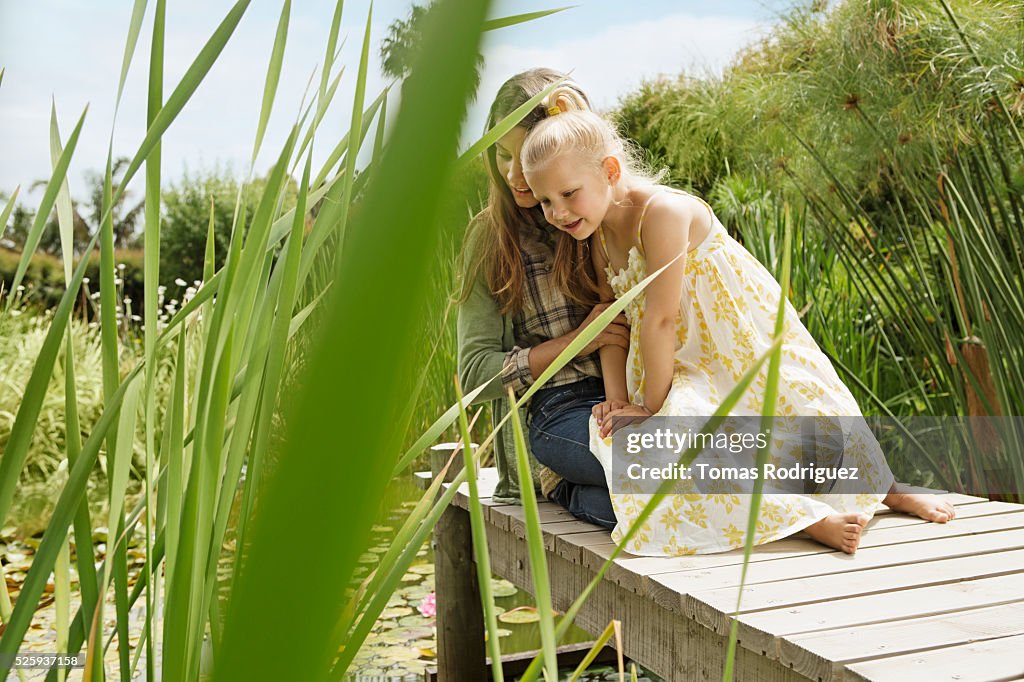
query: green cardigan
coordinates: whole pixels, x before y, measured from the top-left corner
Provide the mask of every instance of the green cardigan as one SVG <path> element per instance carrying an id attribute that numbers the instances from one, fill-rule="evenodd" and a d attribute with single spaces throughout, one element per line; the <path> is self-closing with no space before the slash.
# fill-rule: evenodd
<path id="1" fill-rule="evenodd" d="M 471 294 L 459 307 L 457 326 L 458 352 L 458 376 L 464 391 L 468 392 L 485 383 L 487 387 L 476 398 L 475 403 L 490 401 L 495 425 L 506 416 L 511 406 L 500 376 L 507 354 L 514 346 L 512 316 L 502 314 L 484 279 L 480 276 L 474 284 Z M 515 455 L 513 427 L 507 422 L 497 436 L 494 443 L 495 461 L 499 479 L 493 495 L 494 501 L 516 505 L 520 499 L 518 472 Z M 529 454 L 535 487 L 539 487 L 546 496 L 560 480 L 554 472 L 542 466 Z M 520 409 L 520 418 L 525 430 L 527 422 L 527 409 Z"/>

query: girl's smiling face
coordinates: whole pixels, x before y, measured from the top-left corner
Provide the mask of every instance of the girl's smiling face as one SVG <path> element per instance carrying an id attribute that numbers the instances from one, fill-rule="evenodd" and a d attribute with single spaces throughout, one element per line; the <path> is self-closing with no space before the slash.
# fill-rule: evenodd
<path id="1" fill-rule="evenodd" d="M 510 189 L 516 204 L 521 208 L 531 208 L 539 204 L 525 179 L 520 159 L 520 153 L 527 131 L 520 126 L 516 126 L 496 142 L 495 160 L 498 171 L 505 180 Z"/>
<path id="2" fill-rule="evenodd" d="M 613 157 L 608 157 L 601 166 L 595 167 L 593 161 L 571 152 L 559 154 L 525 173 L 527 179 L 536 199 L 541 205 L 548 222 L 578 240 L 587 239 L 596 231 L 605 217 L 612 199 L 612 181 L 617 178 L 618 163 Z"/>

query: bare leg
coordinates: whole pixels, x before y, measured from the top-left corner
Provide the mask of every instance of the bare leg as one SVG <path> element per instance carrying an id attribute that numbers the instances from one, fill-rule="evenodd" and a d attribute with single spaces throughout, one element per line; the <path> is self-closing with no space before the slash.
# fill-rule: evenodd
<path id="1" fill-rule="evenodd" d="M 934 494 L 925 494 L 902 492 L 900 484 L 894 482 L 883 502 L 889 507 L 894 510 L 917 516 L 928 521 L 940 523 L 945 523 L 955 518 L 955 508 L 951 503 Z"/>
<path id="2" fill-rule="evenodd" d="M 859 545 L 862 530 L 871 518 L 867 514 L 852 513 L 833 514 L 806 528 L 805 532 L 813 539 L 825 545 L 852 555 Z"/>

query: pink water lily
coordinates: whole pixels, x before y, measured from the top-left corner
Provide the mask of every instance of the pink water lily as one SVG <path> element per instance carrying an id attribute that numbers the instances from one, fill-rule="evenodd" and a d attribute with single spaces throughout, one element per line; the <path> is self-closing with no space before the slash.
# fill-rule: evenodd
<path id="1" fill-rule="evenodd" d="M 418 609 L 422 616 L 426 618 L 434 618 L 436 615 L 436 592 L 430 592 L 419 605 Z"/>

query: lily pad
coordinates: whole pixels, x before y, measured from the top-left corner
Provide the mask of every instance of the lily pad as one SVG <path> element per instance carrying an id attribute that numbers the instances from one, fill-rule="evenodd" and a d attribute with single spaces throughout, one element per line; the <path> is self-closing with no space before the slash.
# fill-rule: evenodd
<path id="1" fill-rule="evenodd" d="M 386 609 L 382 612 L 380 617 L 386 619 L 398 618 L 409 615 L 413 613 L 413 609 L 406 606 L 397 607 Z"/>
<path id="2" fill-rule="evenodd" d="M 498 628 L 496 631 L 498 637 L 501 638 L 507 637 L 511 635 L 512 631 L 508 629 L 502 628 Z M 489 633 L 485 632 L 485 642 L 488 638 L 488 634 Z"/>
<path id="3" fill-rule="evenodd" d="M 412 566 L 408 569 L 408 572 L 413 573 L 424 575 L 433 574 L 435 571 L 435 566 L 432 564 L 420 564 Z"/>
<path id="4" fill-rule="evenodd" d="M 409 615 L 398 619 L 398 625 L 405 627 L 423 627 L 432 624 L 431 620 L 419 615 Z"/>
<path id="5" fill-rule="evenodd" d="M 509 581 L 502 579 L 496 580 L 492 579 L 492 595 L 495 597 L 507 597 L 515 595 L 519 590 Z"/>
<path id="6" fill-rule="evenodd" d="M 540 619 L 539 613 L 536 607 L 528 606 L 522 606 L 506 612 L 498 616 L 498 620 L 504 623 L 511 624 L 524 624 L 538 622 Z"/>
<path id="7" fill-rule="evenodd" d="M 431 639 L 435 636 L 435 632 L 433 628 L 425 626 L 415 626 L 413 627 L 400 627 L 394 630 L 394 635 L 404 641 L 421 640 Z"/>

